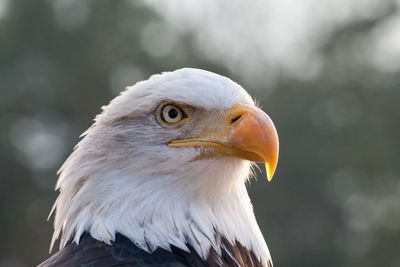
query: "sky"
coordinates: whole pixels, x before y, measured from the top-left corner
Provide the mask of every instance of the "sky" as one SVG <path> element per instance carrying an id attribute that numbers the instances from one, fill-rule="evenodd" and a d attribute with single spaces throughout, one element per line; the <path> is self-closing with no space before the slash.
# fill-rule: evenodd
<path id="1" fill-rule="evenodd" d="M 240 72 L 248 79 L 259 79 L 264 83 L 273 82 L 276 77 L 282 73 L 298 79 L 312 79 L 316 77 L 324 63 L 324 56 L 318 53 L 318 48 L 328 42 L 330 35 L 335 28 L 362 19 L 367 20 L 381 15 L 390 9 L 391 2 L 384 0 L 305 0 L 255 1 L 245 2 L 237 0 L 227 1 L 215 1 L 211 0 L 199 1 L 192 0 L 186 1 L 171 0 L 167 1 L 145 0 L 144 4 L 154 9 L 168 23 L 150 25 L 144 29 L 144 36 L 150 35 L 155 32 L 159 32 L 157 36 L 152 35 L 157 44 L 149 48 L 149 53 L 167 53 L 175 46 L 173 36 L 185 32 L 190 32 L 194 34 L 193 45 L 201 54 L 215 61 L 221 61 L 230 69 L 236 72 Z M 374 67 L 387 71 L 392 71 L 400 68 L 400 14 L 397 13 L 381 23 L 375 26 L 367 36 L 363 36 L 358 45 L 362 57 L 369 57 L 366 61 Z M 400 1 L 396 1 L 399 7 Z"/>

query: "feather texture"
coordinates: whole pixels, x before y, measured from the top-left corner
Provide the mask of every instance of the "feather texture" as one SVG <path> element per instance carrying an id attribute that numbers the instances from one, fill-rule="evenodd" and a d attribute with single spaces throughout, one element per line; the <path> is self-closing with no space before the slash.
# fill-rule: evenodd
<path id="1" fill-rule="evenodd" d="M 70 243 L 64 248 L 56 254 L 38 266 L 39 267 L 76 266 L 84 267 L 99 266 L 119 266 L 142 267 L 142 266 L 169 267 L 173 266 L 178 267 L 188 266 L 193 267 L 212 267 L 216 266 L 239 267 L 243 266 L 252 267 L 264 266 L 253 253 L 237 242 L 233 245 L 223 238 L 221 244 L 221 253 L 217 253 L 213 249 L 209 254 L 207 259 L 202 259 L 196 252 L 190 244 L 187 244 L 188 251 L 183 250 L 175 246 L 171 246 L 171 250 L 166 250 L 158 247 L 153 253 L 149 253 L 133 244 L 129 239 L 119 234 L 116 235 L 116 239 L 110 245 L 92 238 L 88 233 L 84 233 L 80 239 L 79 246 L 75 243 Z M 273 266 L 268 261 L 268 267 Z"/>
<path id="2" fill-rule="evenodd" d="M 194 69 L 183 69 L 154 76 L 129 88 L 103 108 L 103 112 L 96 117 L 95 122 L 83 135 L 81 140 L 59 171 L 60 176 L 56 188 L 61 192 L 52 209 L 55 213 L 55 229 L 51 246 L 61 236 L 60 248 L 62 253 L 81 253 L 84 248 L 82 244 L 87 232 L 92 237 L 91 246 L 101 243 L 105 250 L 112 244 L 116 244 L 119 234 L 131 241 L 132 245 L 148 253 L 154 253 L 159 250 L 171 252 L 175 249 L 187 253 L 195 251 L 203 261 L 213 255 L 219 258 L 235 258 L 231 255 L 244 255 L 241 251 L 251 251 L 252 257 L 240 256 L 237 262 L 261 262 L 265 267 L 270 260 L 270 254 L 254 216 L 252 206 L 245 185 L 250 173 L 251 163 L 243 159 L 223 157 L 195 160 L 201 153 L 201 149 L 195 147 L 171 148 L 166 145 L 172 140 L 179 138 L 189 138 L 206 129 L 210 131 L 221 125 L 208 123 L 224 117 L 226 109 L 237 103 L 254 106 L 254 102 L 243 88 L 227 78 L 206 71 Z M 192 119 L 178 127 L 166 127 L 157 122 L 157 109 L 161 103 L 169 101 L 183 103 Z M 234 249 L 226 249 L 229 244 L 235 244 Z"/>

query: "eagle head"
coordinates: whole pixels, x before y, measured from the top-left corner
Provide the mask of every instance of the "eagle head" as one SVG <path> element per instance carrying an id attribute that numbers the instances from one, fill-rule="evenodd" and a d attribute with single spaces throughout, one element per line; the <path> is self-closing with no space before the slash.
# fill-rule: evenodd
<path id="1" fill-rule="evenodd" d="M 269 259 L 269 252 L 255 219 L 245 184 L 250 175 L 252 162 L 265 162 L 267 178 L 271 179 L 277 164 L 278 154 L 278 138 L 274 125 L 268 116 L 256 106 L 253 100 L 241 86 L 227 78 L 204 70 L 186 68 L 171 72 L 155 75 L 128 88 L 103 108 L 103 112 L 96 117 L 94 123 L 83 135 L 82 139 L 60 169 L 58 182 L 56 187 L 60 192 L 53 208 L 55 212 L 55 228 L 52 245 L 61 233 L 61 248 L 71 241 L 77 242 L 85 231 L 98 240 L 111 244 L 117 233 L 123 234 L 139 247 L 149 252 L 159 247 L 169 249 L 171 245 L 187 250 L 188 243 L 205 259 L 211 248 L 218 252 L 221 248 L 221 237 L 233 244 L 237 242 L 255 253 L 260 260 L 264 262 Z"/>

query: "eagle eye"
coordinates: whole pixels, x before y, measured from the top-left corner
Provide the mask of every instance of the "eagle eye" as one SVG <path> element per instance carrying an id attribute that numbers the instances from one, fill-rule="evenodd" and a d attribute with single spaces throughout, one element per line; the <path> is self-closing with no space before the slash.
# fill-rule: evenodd
<path id="1" fill-rule="evenodd" d="M 168 125 L 175 125 L 183 121 L 187 117 L 183 110 L 181 108 L 174 104 L 166 104 L 162 106 L 162 107 L 159 114 L 160 116 L 161 122 Z"/>

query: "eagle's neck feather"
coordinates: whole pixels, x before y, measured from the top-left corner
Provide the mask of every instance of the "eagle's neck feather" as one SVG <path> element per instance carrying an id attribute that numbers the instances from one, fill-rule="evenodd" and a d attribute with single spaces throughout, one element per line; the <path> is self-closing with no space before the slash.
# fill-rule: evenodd
<path id="1" fill-rule="evenodd" d="M 72 240 L 78 243 L 81 235 L 85 232 L 89 232 L 94 238 L 107 243 L 114 241 L 115 235 L 119 233 L 127 237 L 137 246 L 149 252 L 153 251 L 158 247 L 169 249 L 173 245 L 184 250 L 188 250 L 186 244 L 190 244 L 202 258 L 206 259 L 211 248 L 219 254 L 221 246 L 221 236 L 232 244 L 238 242 L 257 256 L 261 262 L 267 262 L 270 258 L 268 249 L 255 219 L 251 203 L 245 185 L 251 164 L 246 161 L 229 159 L 225 160 L 221 159 L 219 163 L 219 172 L 211 166 L 209 171 L 215 175 L 211 176 L 208 171 L 192 168 L 193 172 L 182 177 L 174 177 L 168 174 L 158 177 L 146 177 L 138 171 L 134 172 L 129 169 L 121 169 L 110 172 L 107 167 L 98 169 L 95 173 L 84 173 L 85 168 L 75 168 L 78 172 L 67 166 L 76 164 L 68 160 L 61 173 L 59 183 L 60 195 L 55 204 L 56 209 L 55 230 L 52 244 L 61 233 L 61 249 L 68 242 Z"/>

